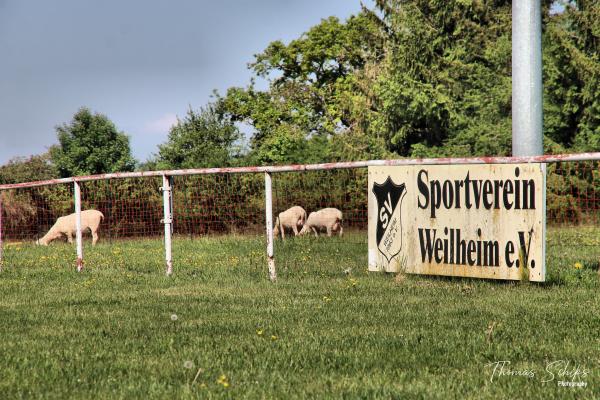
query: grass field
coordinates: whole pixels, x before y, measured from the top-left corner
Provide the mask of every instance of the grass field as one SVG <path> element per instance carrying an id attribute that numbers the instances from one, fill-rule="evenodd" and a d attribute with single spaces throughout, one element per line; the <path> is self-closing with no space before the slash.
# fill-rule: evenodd
<path id="1" fill-rule="evenodd" d="M 0 276 L 0 398 L 85 398 L 124 399 L 147 398 L 544 398 L 598 398 L 600 394 L 600 281 L 597 271 L 600 258 L 600 228 L 554 228 L 548 234 L 548 280 L 545 284 L 519 283 L 367 273 L 366 237 L 355 233 L 343 238 L 322 239 L 306 238 L 275 243 L 279 281 L 273 285 L 267 280 L 263 237 L 226 237 L 189 240 L 180 238 L 174 241 L 175 275 L 164 276 L 162 243 L 158 240 L 114 242 L 85 247 L 86 269 L 82 274 L 74 271 L 73 247 L 62 243 L 43 249 L 15 243 L 6 247 L 4 269 Z M 504 370 L 521 375 L 493 374 L 494 362 L 509 361 Z M 558 380 L 586 382 L 585 388 L 559 387 Z"/>

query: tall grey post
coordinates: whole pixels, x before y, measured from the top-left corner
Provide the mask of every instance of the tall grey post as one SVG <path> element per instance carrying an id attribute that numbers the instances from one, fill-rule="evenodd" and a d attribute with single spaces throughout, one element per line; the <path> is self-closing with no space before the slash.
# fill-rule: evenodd
<path id="1" fill-rule="evenodd" d="M 518 0 L 512 2 L 512 156 L 530 156 L 543 154 L 543 150 L 542 77 L 541 14 L 541 0 Z"/>
<path id="2" fill-rule="evenodd" d="M 541 0 L 513 0 L 512 5 L 512 156 L 534 156 L 543 154 L 543 97 L 542 74 L 541 13 Z M 543 213 L 546 214 L 546 184 L 543 188 Z M 546 258 L 546 239 L 542 238 L 542 259 Z M 543 163 L 541 167 L 545 178 L 546 167 Z M 546 220 L 544 217 L 544 236 L 546 232 L 545 226 Z"/>

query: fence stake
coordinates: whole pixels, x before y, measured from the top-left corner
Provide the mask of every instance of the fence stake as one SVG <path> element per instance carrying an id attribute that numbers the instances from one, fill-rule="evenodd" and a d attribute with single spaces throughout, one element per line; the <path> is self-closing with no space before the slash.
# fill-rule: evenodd
<path id="1" fill-rule="evenodd" d="M 276 282 L 276 273 L 274 257 L 273 238 L 273 230 L 272 207 L 272 180 L 270 172 L 265 172 L 265 188 L 266 210 L 266 222 L 267 244 L 268 269 L 269 273 L 269 277 L 272 282 Z"/>
<path id="2" fill-rule="evenodd" d="M 171 200 L 171 181 L 169 177 L 165 175 L 162 176 L 163 184 L 161 189 L 163 192 L 163 201 L 164 217 L 163 221 L 165 230 L 164 229 L 165 239 L 165 249 L 166 271 L 167 276 L 172 274 L 172 243 L 171 239 L 172 229 Z"/>
<path id="3" fill-rule="evenodd" d="M 173 204 L 173 197 L 174 179 L 172 176 L 169 176 L 169 185 L 171 192 L 169 193 L 171 193 L 169 197 L 170 214 L 171 218 L 171 235 L 173 235 L 174 231 L 175 218 L 174 216 L 173 209 L 174 211 Z"/>
<path id="4" fill-rule="evenodd" d="M 80 186 L 78 182 L 74 181 L 75 212 L 76 214 L 76 237 L 77 259 L 77 271 L 80 272 L 83 268 L 83 248 L 82 244 L 81 219 L 81 199 Z"/>

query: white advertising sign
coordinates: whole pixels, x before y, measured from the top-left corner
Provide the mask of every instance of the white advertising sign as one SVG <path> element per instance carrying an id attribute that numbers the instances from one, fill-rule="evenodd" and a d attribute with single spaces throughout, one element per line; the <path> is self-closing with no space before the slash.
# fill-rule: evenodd
<path id="1" fill-rule="evenodd" d="M 535 164 L 435 165 L 395 166 L 369 167 L 368 193 L 369 237 L 369 270 L 395 272 L 515 280 L 545 281 L 545 165 Z"/>

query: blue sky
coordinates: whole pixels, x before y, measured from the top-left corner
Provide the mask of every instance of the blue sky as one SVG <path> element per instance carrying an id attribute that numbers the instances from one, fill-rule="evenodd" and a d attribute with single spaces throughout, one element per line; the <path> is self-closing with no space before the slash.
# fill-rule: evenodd
<path id="1" fill-rule="evenodd" d="M 77 109 L 84 106 L 108 116 L 118 128 L 130 136 L 133 155 L 142 162 L 156 150 L 156 146 L 166 140 L 169 128 L 178 116 L 183 116 L 189 107 L 196 109 L 209 101 L 213 88 L 222 93 L 230 86 L 245 86 L 251 77 L 246 65 L 273 40 L 289 41 L 330 15 L 344 19 L 360 10 L 359 0 L 195 0 L 120 0 L 55 0 L 0 0 L 0 165 L 14 157 L 40 154 L 57 141 L 54 126 L 70 121 Z"/>

